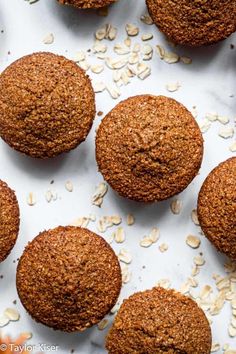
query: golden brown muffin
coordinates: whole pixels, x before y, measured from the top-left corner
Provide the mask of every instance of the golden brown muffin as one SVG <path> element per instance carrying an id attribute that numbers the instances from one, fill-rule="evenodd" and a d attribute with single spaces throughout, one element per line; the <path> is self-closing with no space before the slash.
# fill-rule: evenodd
<path id="1" fill-rule="evenodd" d="M 63 152 L 66 152 L 74 148 L 83 141 L 84 141 L 91 127 L 95 114 L 94 93 L 89 79 L 84 72 L 78 65 L 62 56 L 55 55 L 55 54 L 42 52 L 26 56 L 16 61 L 7 68 L 0 76 L 0 136 L 12 147 L 17 150 L 33 157 L 42 158 L 53 157 Z"/>
<path id="2" fill-rule="evenodd" d="M 181 104 L 174 100 L 163 96 L 142 95 L 129 98 L 119 104 L 103 119 L 96 136 L 96 156 L 99 169 L 105 179 L 121 196 L 138 201 L 149 202 L 164 200 L 184 190 L 196 175 L 201 165 L 203 150 L 203 141 L 201 133 L 197 124 L 190 112 Z"/>
<path id="3" fill-rule="evenodd" d="M 233 157 L 219 164 L 208 176 L 204 182 L 199 193 L 198 200 L 198 216 L 200 225 L 204 233 L 207 237 L 215 246 L 219 251 L 224 253 L 236 261 L 236 157 Z"/>
<path id="4" fill-rule="evenodd" d="M 118 260 L 113 250 L 105 240 L 91 231 L 78 227 L 60 227 L 51 230 L 42 232 L 27 246 L 19 262 L 17 270 L 17 290 L 22 303 L 31 316 L 37 321 L 53 328 L 68 332 L 81 331 L 97 323 L 109 312 L 116 302 L 121 288 L 121 272 Z"/>
<path id="5" fill-rule="evenodd" d="M 95 8 L 99 8 L 104 7 L 111 4 L 112 3 L 116 2 L 118 0 L 58 0 L 60 4 L 72 5 L 76 7 L 84 9 Z"/>
<path id="6" fill-rule="evenodd" d="M 158 287 L 151 290 L 136 293 L 124 301 L 116 317 L 113 325 L 107 337 L 106 346 L 109 354 L 193 354 L 209 354 L 211 350 L 211 330 L 207 319 L 204 313 L 193 300 L 173 290 L 168 290 Z"/>
<path id="7" fill-rule="evenodd" d="M 19 208 L 17 199 L 14 191 L 10 189 L 6 183 L 0 180 L 0 224 L 1 228 L 0 235 L 0 262 L 6 259 L 9 254 L 14 246 L 18 236 L 20 220 L 19 213 Z"/>
<path id="8" fill-rule="evenodd" d="M 146 0 L 149 12 L 154 22 L 164 34 L 176 43 L 192 46 L 196 46 L 207 45 L 215 43 L 226 38 L 236 30 L 236 2 L 231 0 L 180 0 L 176 1 L 170 0 Z"/>

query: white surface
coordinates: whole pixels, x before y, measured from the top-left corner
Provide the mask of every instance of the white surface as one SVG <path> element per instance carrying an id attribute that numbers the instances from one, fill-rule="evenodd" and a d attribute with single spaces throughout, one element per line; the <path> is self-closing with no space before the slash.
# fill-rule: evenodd
<path id="1" fill-rule="evenodd" d="M 199 250 L 193 250 L 185 244 L 186 236 L 191 233 L 198 235 L 200 230 L 190 220 L 190 212 L 196 205 L 197 194 L 203 180 L 214 166 L 232 155 L 228 148 L 234 139 L 224 140 L 217 135 L 221 125 L 215 122 L 205 136 L 205 153 L 201 173 L 187 189 L 179 197 L 183 202 L 183 210 L 180 216 L 173 216 L 169 208 L 170 201 L 151 205 L 137 204 L 118 197 L 110 188 L 101 210 L 91 204 L 91 197 L 97 184 L 102 181 L 102 177 L 97 171 L 94 153 L 94 141 L 95 129 L 101 119 L 97 117 L 86 142 L 69 154 L 47 161 L 35 160 L 24 156 L 12 150 L 1 141 L 0 145 L 1 163 L 0 178 L 6 181 L 16 191 L 21 211 L 21 227 L 18 241 L 9 258 L 0 265 L 0 274 L 5 275 L 0 281 L 0 313 L 7 307 L 12 307 L 12 301 L 17 299 L 17 307 L 21 315 L 20 321 L 7 326 L 3 331 L 15 337 L 22 331 L 33 331 L 32 344 L 44 343 L 58 345 L 60 354 L 69 353 L 72 348 L 79 354 L 101 354 L 106 352 L 102 347 L 106 331 L 101 332 L 95 327 L 82 334 L 67 334 L 56 332 L 36 323 L 27 315 L 16 294 L 15 281 L 16 260 L 21 254 L 26 244 L 41 231 L 61 224 L 66 225 L 79 216 L 86 216 L 91 212 L 101 215 L 120 214 L 124 219 L 128 212 L 132 212 L 137 220 L 133 227 L 125 226 L 127 238 L 125 244 L 118 245 L 113 243 L 114 249 L 128 248 L 134 257 L 130 267 L 132 274 L 132 281 L 123 287 L 121 296 L 125 297 L 137 290 L 151 288 L 160 278 L 169 278 L 172 282 L 172 286 L 178 289 L 190 274 L 194 256 L 202 251 L 207 261 L 198 278 L 201 285 L 212 284 L 212 273 L 225 274 L 223 269 L 224 257 L 218 254 L 205 238 L 201 236 L 202 243 Z M 168 47 L 166 41 L 154 26 L 148 26 L 139 21 L 140 15 L 146 12 L 145 2 L 141 0 L 122 0 L 111 8 L 107 18 L 97 16 L 95 13 L 81 12 L 73 8 L 60 6 L 53 0 L 42 0 L 30 6 L 25 0 L 0 0 L 0 29 L 5 30 L 0 35 L 0 70 L 4 68 L 17 58 L 32 52 L 45 50 L 63 54 L 70 58 L 79 50 L 92 48 L 93 40 L 93 32 L 103 23 L 110 22 L 118 28 L 120 40 L 125 39 L 124 25 L 128 22 L 138 23 L 142 34 L 151 30 L 154 34 L 153 45 L 161 43 Z M 235 93 L 236 50 L 230 50 L 230 44 L 235 42 L 236 35 L 215 46 L 196 49 L 177 48 L 171 49 L 181 54 L 190 55 L 193 59 L 193 64 L 188 66 L 181 64 L 168 65 L 159 59 L 155 53 L 152 63 L 152 75 L 144 81 L 135 79 L 126 87 L 122 89 L 121 100 L 135 94 L 148 93 L 169 95 L 184 103 L 188 108 L 197 105 L 199 122 L 208 111 L 216 111 L 220 114 L 229 116 L 231 121 L 229 125 L 233 127 L 236 114 L 236 99 L 229 96 Z M 215 317 L 213 325 L 213 340 L 222 344 L 229 343 L 235 348 L 236 340 L 228 338 L 227 327 L 231 317 L 228 303 L 220 315 Z M 154 226 L 158 226 L 161 231 L 160 241 L 147 250 L 139 246 L 139 240 Z M 118 101 L 113 101 L 105 91 L 97 96 L 97 109 L 107 113 Z M 44 195 L 52 180 L 56 181 L 51 187 L 58 192 L 58 200 L 47 204 Z M 178 80 L 182 85 L 180 91 L 171 94 L 164 89 L 166 84 Z M 31 191 L 35 193 L 38 203 L 31 208 L 26 202 L 26 196 Z M 55 42 L 51 45 L 43 45 L 42 40 L 51 31 L 55 37 Z M 69 179 L 74 183 L 74 190 L 71 194 L 65 190 L 64 183 Z M 163 254 L 159 252 L 158 245 L 164 242 L 169 245 L 169 250 Z M 107 69 L 102 75 L 105 81 L 110 80 L 111 72 Z M 90 228 L 96 230 L 96 224 L 90 224 Z M 140 37 L 132 40 L 141 42 Z M 114 43 L 110 43 L 111 49 Z"/>

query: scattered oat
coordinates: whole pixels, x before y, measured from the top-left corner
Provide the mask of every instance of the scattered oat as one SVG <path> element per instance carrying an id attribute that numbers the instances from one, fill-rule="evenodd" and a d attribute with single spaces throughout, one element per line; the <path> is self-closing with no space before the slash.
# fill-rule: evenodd
<path id="1" fill-rule="evenodd" d="M 172 52 L 165 52 L 163 60 L 167 63 L 169 64 L 173 64 L 178 62 L 180 58 L 179 57 L 176 53 Z"/>
<path id="2" fill-rule="evenodd" d="M 201 243 L 201 241 L 197 236 L 189 235 L 188 234 L 186 241 L 187 245 L 190 246 L 190 247 L 195 249 L 199 247 Z"/>
<path id="3" fill-rule="evenodd" d="M 127 220 L 126 221 L 128 226 L 130 226 L 134 224 L 135 220 L 134 216 L 132 214 L 128 214 L 127 216 Z"/>
<path id="4" fill-rule="evenodd" d="M 172 213 L 176 215 L 180 214 L 180 213 L 182 209 L 182 202 L 180 200 L 176 199 L 175 199 L 171 202 L 170 206 Z"/>
<path id="5" fill-rule="evenodd" d="M 53 43 L 54 41 L 54 35 L 51 33 L 47 35 L 46 36 L 43 40 L 43 43 L 48 45 Z"/>
<path id="6" fill-rule="evenodd" d="M 93 88 L 95 92 L 96 93 L 103 92 L 105 90 L 106 86 L 103 82 L 93 82 Z"/>
<path id="7" fill-rule="evenodd" d="M 97 326 L 99 330 L 104 330 L 108 325 L 109 321 L 106 319 L 104 319 L 100 322 L 99 322 Z"/>
<path id="8" fill-rule="evenodd" d="M 97 186 L 94 194 L 92 198 L 92 204 L 100 207 L 101 206 L 103 202 L 103 198 L 106 194 L 108 190 L 108 186 L 104 183 L 102 182 Z"/>
<path id="9" fill-rule="evenodd" d="M 10 321 L 18 321 L 20 319 L 20 315 L 18 311 L 15 309 L 11 308 L 7 308 L 4 312 L 4 316 L 6 316 L 9 320 Z"/>
<path id="10" fill-rule="evenodd" d="M 211 352 L 215 352 L 219 351 L 221 347 L 219 343 L 213 343 L 211 348 Z"/>
<path id="11" fill-rule="evenodd" d="M 128 23 L 125 28 L 126 28 L 126 33 L 127 31 L 128 36 L 137 36 L 139 33 L 139 28 L 133 24 L 129 23 Z"/>
<path id="12" fill-rule="evenodd" d="M 78 51 L 73 59 L 73 62 L 74 60 L 77 64 L 78 63 L 85 60 L 86 59 L 86 55 L 83 51 L 79 51 L 79 53 Z"/>
<path id="13" fill-rule="evenodd" d="M 232 152 L 236 152 L 236 140 L 230 145 L 229 150 Z"/>
<path id="14" fill-rule="evenodd" d="M 219 116 L 218 114 L 217 119 L 220 123 L 225 125 L 229 123 L 229 118 L 225 116 Z"/>
<path id="15" fill-rule="evenodd" d="M 123 228 L 122 227 L 118 227 L 116 231 L 114 233 L 114 240 L 118 243 L 123 243 L 125 240 L 125 233 Z"/>
<path id="16" fill-rule="evenodd" d="M 107 45 L 104 43 L 98 40 L 96 40 L 94 44 L 92 49 L 93 51 L 93 53 L 105 53 L 107 50 Z M 84 54 L 84 58 L 80 60 L 80 61 L 85 59 L 85 55 Z M 83 53 L 82 51 L 81 53 Z"/>
<path id="17" fill-rule="evenodd" d="M 149 14 L 145 14 L 141 16 L 140 19 L 142 22 L 148 25 L 152 25 L 153 23 L 153 21 Z"/>
<path id="18" fill-rule="evenodd" d="M 157 53 L 159 56 L 161 60 L 163 60 L 165 56 L 165 50 L 162 46 L 158 45 L 156 46 L 157 52 Z"/>
<path id="19" fill-rule="evenodd" d="M 93 65 L 91 66 L 91 70 L 92 72 L 97 74 L 101 73 L 104 69 L 104 66 L 101 64 L 96 64 L 98 65 Z"/>
<path id="20" fill-rule="evenodd" d="M 85 228 L 88 226 L 90 219 L 87 217 L 81 217 L 79 218 L 78 218 L 71 223 L 70 225 L 72 226 L 76 226 L 80 227 Z"/>
<path id="21" fill-rule="evenodd" d="M 199 127 L 202 133 L 206 133 L 210 128 L 211 127 L 211 123 L 206 119 L 204 119 L 199 123 Z"/>
<path id="22" fill-rule="evenodd" d="M 158 228 L 154 227 L 153 227 L 148 237 L 149 237 L 152 242 L 152 243 L 156 243 L 158 240 L 160 236 L 160 232 Z"/>
<path id="23" fill-rule="evenodd" d="M 198 218 L 197 211 L 196 209 L 193 209 L 191 213 L 191 218 L 194 224 L 198 226 L 199 226 L 199 222 Z"/>
<path id="24" fill-rule="evenodd" d="M 165 252 L 168 250 L 168 245 L 166 243 L 162 243 L 159 247 L 160 252 L 164 253 Z"/>
<path id="25" fill-rule="evenodd" d="M 234 134 L 234 129 L 231 127 L 226 127 L 228 128 L 224 128 L 220 129 L 219 133 L 217 134 L 221 137 L 225 139 L 232 138 Z"/>
<path id="26" fill-rule="evenodd" d="M 125 44 L 121 43 L 116 43 L 118 44 L 115 44 L 114 48 L 114 52 L 119 55 L 123 55 L 131 53 L 130 52 L 130 48 L 124 43 Z"/>
<path id="27" fill-rule="evenodd" d="M 129 64 L 132 65 L 137 64 L 139 61 L 139 57 L 138 53 L 134 52 L 132 52 L 128 59 Z"/>
<path id="28" fill-rule="evenodd" d="M 140 52 L 141 48 L 141 45 L 139 43 L 135 43 L 135 46 L 134 44 L 132 52 L 136 53 Z"/>
<path id="29" fill-rule="evenodd" d="M 205 118 L 211 122 L 213 122 L 217 120 L 218 118 L 218 114 L 215 112 L 210 112 L 206 114 L 205 117 Z"/>
<path id="30" fill-rule="evenodd" d="M 47 192 L 45 194 L 45 198 L 48 203 L 50 203 L 52 201 L 53 197 L 51 190 L 47 190 Z"/>
<path id="31" fill-rule="evenodd" d="M 108 85 L 107 84 L 106 89 L 112 98 L 115 99 L 120 98 L 118 97 L 122 94 L 121 93 L 118 87 L 116 86 Z"/>
<path id="32" fill-rule="evenodd" d="M 228 328 L 228 332 L 230 337 L 236 337 L 236 328 L 231 325 L 233 324 L 230 324 Z"/>
<path id="33" fill-rule="evenodd" d="M 151 45 L 147 44 L 145 44 L 142 48 L 141 52 L 143 56 L 143 60 L 151 60 L 153 55 L 153 49 Z"/>
<path id="34" fill-rule="evenodd" d="M 194 257 L 194 262 L 197 266 L 201 266 L 205 264 L 205 260 L 204 259 L 201 255 L 198 255 Z"/>
<path id="35" fill-rule="evenodd" d="M 137 74 L 138 78 L 140 78 L 142 80 L 146 79 L 151 73 L 151 68 L 145 64 L 143 63 L 141 63 L 137 65 Z"/>
<path id="36" fill-rule="evenodd" d="M 189 57 L 185 56 L 181 56 L 180 59 L 181 62 L 187 65 L 190 65 L 192 63 L 192 59 Z"/>
<path id="37" fill-rule="evenodd" d="M 144 41 L 147 41 L 152 39 L 153 38 L 153 34 L 151 33 L 147 33 L 143 34 L 141 38 L 143 42 Z"/>
<path id="38" fill-rule="evenodd" d="M 126 58 L 119 58 L 121 57 L 113 59 L 111 58 L 107 58 L 105 62 L 106 62 L 106 64 L 109 68 L 113 70 L 120 69 L 127 65 L 128 61 L 129 60 L 125 57 Z"/>
<path id="39" fill-rule="evenodd" d="M 174 83 L 167 84 L 166 87 L 167 91 L 172 92 L 174 92 L 178 90 L 181 86 L 179 82 L 172 82 Z"/>
<path id="40" fill-rule="evenodd" d="M 140 246 L 146 248 L 150 247 L 153 243 L 151 239 L 149 237 L 145 236 L 140 242 Z"/>
<path id="41" fill-rule="evenodd" d="M 132 261 L 132 257 L 130 253 L 130 252 L 125 249 L 121 249 L 118 255 L 118 259 L 122 262 L 127 263 L 125 264 L 130 264 Z"/>
<path id="42" fill-rule="evenodd" d="M 3 327 L 4 327 L 9 324 L 10 321 L 9 318 L 4 315 L 1 315 L 0 318 L 0 328 Z"/>
<path id="43" fill-rule="evenodd" d="M 85 60 L 81 61 L 77 64 L 85 71 L 88 71 L 90 67 L 90 64 Z"/>
<path id="44" fill-rule="evenodd" d="M 122 279 L 122 283 L 124 284 L 128 283 L 131 279 L 132 274 L 130 273 L 127 265 L 123 263 L 121 263 L 121 269 Z"/>
<path id="45" fill-rule="evenodd" d="M 169 289 L 171 284 L 170 280 L 168 279 L 160 279 L 156 284 L 156 286 L 158 286 L 162 287 L 166 289 Z"/>
<path id="46" fill-rule="evenodd" d="M 27 198 L 27 202 L 29 206 L 34 206 L 36 203 L 36 199 L 33 193 L 34 192 L 30 192 Z"/>
<path id="47" fill-rule="evenodd" d="M 115 314 L 117 311 L 118 313 L 118 311 L 120 307 L 120 305 L 118 301 L 111 310 L 110 312 L 111 314 Z"/>
<path id="48" fill-rule="evenodd" d="M 67 182 L 66 180 L 65 187 L 68 192 L 72 192 L 73 190 L 73 186 L 72 182 L 68 180 Z"/>

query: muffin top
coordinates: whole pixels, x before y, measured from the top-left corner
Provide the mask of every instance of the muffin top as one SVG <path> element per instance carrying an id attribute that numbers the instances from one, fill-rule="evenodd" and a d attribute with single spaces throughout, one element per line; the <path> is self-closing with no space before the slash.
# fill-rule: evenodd
<path id="1" fill-rule="evenodd" d="M 176 1 L 168 0 L 146 0 L 147 5 L 151 16 L 154 22 L 166 36 L 175 42 L 180 44 L 192 46 L 200 46 L 215 43 L 226 38 L 227 37 L 236 30 L 236 2 L 231 0 L 180 0 Z"/>
<path id="2" fill-rule="evenodd" d="M 109 312 L 116 302 L 121 288 L 121 274 L 119 262 L 112 249 L 103 238 L 86 229 L 75 227 L 58 227 L 52 230 L 42 232 L 27 246 L 19 262 L 17 272 L 17 290 L 22 303 L 31 316 L 37 321 L 54 328 L 68 332 L 81 331 L 97 323 Z"/>
<path id="3" fill-rule="evenodd" d="M 204 313 L 193 300 L 183 295 L 172 290 L 168 290 L 158 287 L 151 290 L 136 293 L 124 301 L 116 317 L 113 325 L 107 337 L 106 346 L 109 354 L 126 354 L 133 353 L 142 354 L 165 353 L 172 354 L 176 353 L 201 354 L 209 354 L 211 350 L 211 330 L 207 319 Z"/>
<path id="4" fill-rule="evenodd" d="M 9 145 L 15 149 L 31 156 L 41 158 L 52 157 L 64 152 L 68 151 L 74 148 L 85 139 L 91 127 L 95 113 L 94 93 L 89 79 L 78 65 L 62 56 L 55 55 L 55 54 L 42 52 L 26 56 L 16 61 L 7 68 L 0 76 L 0 135 Z"/>
<path id="5" fill-rule="evenodd" d="M 94 8 L 100 8 L 111 4 L 112 3 L 116 2 L 118 0 L 57 0 L 60 2 L 58 3 L 72 5 L 76 7 L 85 9 Z"/>
<path id="6" fill-rule="evenodd" d="M 0 235 L 0 262 L 6 259 L 10 252 L 14 246 L 18 235 L 19 229 L 20 220 L 19 215 L 19 208 L 17 199 L 13 190 L 10 189 L 6 183 L 0 180 L 0 224 L 1 228 Z"/>
<path id="7" fill-rule="evenodd" d="M 96 140 L 96 156 L 99 169 L 105 179 L 120 195 L 137 201 L 152 202 L 166 199 L 180 192 L 187 187 L 198 172 L 201 164 L 203 152 L 203 140 L 198 125 L 191 114 L 183 105 L 172 99 L 162 96 L 141 95 L 129 98 L 116 106 L 102 121 L 98 130 Z"/>
<path id="8" fill-rule="evenodd" d="M 226 254 L 234 260 L 236 260 L 236 156 L 221 163 L 208 175 L 201 188 L 198 199 L 198 216 L 200 225 L 204 233 L 215 246 L 220 251 Z"/>

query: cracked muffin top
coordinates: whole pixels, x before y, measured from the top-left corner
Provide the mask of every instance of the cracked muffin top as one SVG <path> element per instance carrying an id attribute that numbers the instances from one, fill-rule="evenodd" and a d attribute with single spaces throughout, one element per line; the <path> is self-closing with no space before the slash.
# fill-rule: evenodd
<path id="1" fill-rule="evenodd" d="M 13 190 L 9 188 L 7 184 L 0 180 L 0 224 L 1 228 L 0 235 L 0 262 L 6 259 L 9 254 L 14 246 L 18 236 L 20 220 L 19 213 L 19 208 L 17 199 L 15 194 Z"/>
<path id="2" fill-rule="evenodd" d="M 99 8 L 104 7 L 111 4 L 112 3 L 116 2 L 118 0 L 58 0 L 59 2 L 59 3 L 67 5 L 72 5 L 79 8 L 84 9 L 95 8 Z"/>
<path id="3" fill-rule="evenodd" d="M 86 228 L 72 227 L 60 227 L 40 233 L 26 248 L 20 259 L 17 270 L 17 290 L 22 303 L 31 316 L 37 321 L 55 329 L 67 332 L 83 331 L 102 320 L 115 304 L 119 295 L 121 287 L 121 272 L 118 259 L 111 247 L 104 239 Z"/>
<path id="4" fill-rule="evenodd" d="M 193 300 L 173 290 L 168 290 L 158 287 L 151 290 L 136 293 L 124 301 L 116 317 L 112 327 L 106 339 L 106 347 L 109 354 L 152 354 L 156 353 L 161 354 L 209 354 L 211 350 L 211 330 L 207 319 L 204 313 Z"/>
<path id="5" fill-rule="evenodd" d="M 10 65 L 0 76 L 0 136 L 13 148 L 33 157 L 42 158 L 53 157 L 63 152 L 66 152 L 74 148 L 83 141 L 84 141 L 91 127 L 95 114 L 95 104 L 94 94 L 90 80 L 79 66 L 72 61 L 60 56 L 51 53 L 41 52 L 23 57 Z"/>
<path id="6" fill-rule="evenodd" d="M 233 157 L 219 164 L 208 176 L 204 182 L 199 193 L 198 200 L 198 217 L 200 225 L 204 233 L 207 237 L 215 246 L 218 250 L 228 255 L 231 259 L 236 260 L 236 157 Z"/>
<path id="7" fill-rule="evenodd" d="M 96 141 L 96 157 L 99 169 L 105 179 L 121 196 L 138 201 L 149 202 L 164 200 L 180 192 L 186 188 L 198 172 L 201 165 L 203 152 L 203 139 L 199 128 L 191 113 L 181 104 L 173 99 L 162 96 L 142 95 L 129 98 L 116 106 L 102 121 L 97 132 Z"/>
<path id="8" fill-rule="evenodd" d="M 146 0 L 149 12 L 154 22 L 164 34 L 176 43 L 192 46 L 198 46 L 212 44 L 217 42 L 226 38 L 236 30 L 236 1 L 228 0 L 176 0 Z"/>

